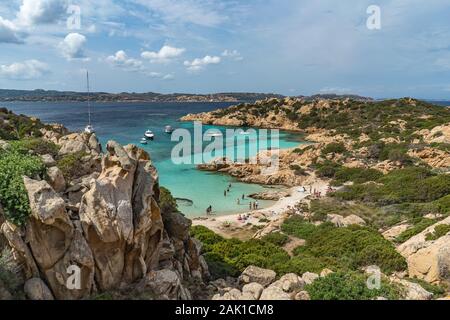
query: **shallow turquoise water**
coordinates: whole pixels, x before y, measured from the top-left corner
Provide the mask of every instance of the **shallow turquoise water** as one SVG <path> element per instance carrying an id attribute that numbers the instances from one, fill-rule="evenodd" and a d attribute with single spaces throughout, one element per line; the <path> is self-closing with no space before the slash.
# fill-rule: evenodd
<path id="1" fill-rule="evenodd" d="M 171 159 L 171 150 L 179 142 L 171 141 L 170 135 L 164 133 L 164 125 L 170 125 L 176 128 L 184 128 L 193 133 L 193 124 L 189 122 L 179 122 L 178 119 L 185 114 L 208 111 L 229 106 L 229 103 L 97 103 L 94 107 L 93 122 L 98 136 L 103 145 L 109 140 L 115 140 L 122 144 L 138 144 L 146 129 L 150 129 L 156 134 L 155 140 L 145 145 L 139 145 L 150 153 L 153 163 L 157 167 L 160 178 L 160 185 L 164 186 L 170 190 L 176 198 L 188 199 L 192 201 L 192 205 L 180 200 L 179 207 L 182 212 L 191 217 L 204 215 L 207 207 L 211 205 L 215 214 L 223 214 L 248 211 L 248 199 L 237 203 L 237 199 L 244 195 L 268 189 L 259 185 L 241 183 L 226 175 L 199 171 L 194 164 L 175 165 Z M 76 131 L 82 130 L 87 123 L 86 105 L 78 103 L 4 103 L 3 105 L 16 112 L 38 117 L 43 121 L 61 123 L 70 129 Z M 298 135 L 283 132 L 279 133 L 279 149 L 288 148 L 297 146 L 301 141 Z M 258 142 L 248 138 L 240 147 L 246 149 L 246 158 L 255 155 L 255 148 L 251 148 Z M 224 133 L 227 128 L 212 126 L 204 126 L 203 131 L 210 129 L 217 129 Z M 265 207 L 273 203 L 269 201 L 259 201 L 261 207 Z M 231 182 L 232 186 L 229 193 L 225 198 L 224 191 Z"/>

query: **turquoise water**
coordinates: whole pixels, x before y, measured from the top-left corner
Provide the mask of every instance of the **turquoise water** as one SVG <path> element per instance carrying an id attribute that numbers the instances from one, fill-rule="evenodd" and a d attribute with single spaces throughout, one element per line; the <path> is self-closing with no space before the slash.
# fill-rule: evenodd
<path id="1" fill-rule="evenodd" d="M 94 107 L 93 122 L 98 137 L 103 145 L 109 140 L 114 140 L 122 144 L 135 143 L 150 153 L 153 163 L 157 167 L 160 178 L 160 185 L 169 189 L 176 198 L 187 199 L 193 202 L 179 201 L 180 210 L 188 216 L 192 217 L 204 215 L 207 207 L 211 205 L 215 214 L 224 214 L 248 211 L 249 199 L 237 203 L 237 199 L 248 194 L 268 190 L 265 186 L 241 183 L 226 175 L 201 171 L 197 170 L 195 164 L 174 165 L 171 158 L 171 150 L 179 141 L 171 141 L 171 136 L 164 133 L 164 125 L 170 125 L 175 128 L 184 128 L 193 134 L 193 123 L 177 121 L 180 117 L 188 113 L 194 113 L 214 110 L 220 108 L 228 107 L 230 103 L 96 103 Z M 74 131 L 79 131 L 83 129 L 87 121 L 86 108 L 84 104 L 76 103 L 2 103 L 6 107 L 15 112 L 37 117 L 46 122 L 60 123 Z M 281 132 L 271 138 L 279 137 L 279 148 L 289 148 L 297 146 L 302 142 L 298 135 L 285 132 Z M 258 143 L 254 136 L 250 136 L 238 146 L 245 149 L 245 158 L 256 155 L 254 146 Z M 145 146 L 138 143 L 146 129 L 152 130 L 156 135 L 155 140 L 150 142 Z M 215 126 L 203 126 L 203 131 L 210 129 L 220 130 L 224 135 L 227 128 Z M 259 201 L 261 207 L 272 205 L 272 201 Z M 224 197 L 224 191 L 230 183 L 232 186 L 228 195 Z M 206 141 L 205 146 L 210 143 Z"/>

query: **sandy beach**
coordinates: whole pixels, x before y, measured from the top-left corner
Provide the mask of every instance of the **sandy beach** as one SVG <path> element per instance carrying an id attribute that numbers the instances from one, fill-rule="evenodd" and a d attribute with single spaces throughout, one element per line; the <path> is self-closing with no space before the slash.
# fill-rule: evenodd
<path id="1" fill-rule="evenodd" d="M 303 186 L 296 186 L 289 189 L 290 195 L 279 199 L 276 203 L 269 207 L 263 209 L 250 211 L 243 213 L 219 216 L 198 217 L 192 220 L 194 226 L 199 225 L 204 226 L 226 238 L 236 237 L 237 238 L 251 238 L 256 231 L 249 228 L 244 228 L 242 227 L 253 225 L 263 226 L 273 220 L 275 220 L 282 214 L 295 206 L 300 201 L 311 195 L 309 191 L 309 187 L 305 186 L 306 192 L 303 191 Z M 315 189 L 323 195 L 325 195 L 328 187 L 328 182 L 319 180 L 311 185 L 313 190 Z M 244 220 L 238 220 L 239 217 L 244 215 L 249 215 L 248 219 Z"/>

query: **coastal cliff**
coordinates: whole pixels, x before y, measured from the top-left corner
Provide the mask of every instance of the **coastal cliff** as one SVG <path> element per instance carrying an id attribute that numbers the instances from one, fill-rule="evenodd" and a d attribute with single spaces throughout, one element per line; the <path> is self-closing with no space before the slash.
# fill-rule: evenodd
<path id="1" fill-rule="evenodd" d="M 1 153 L 2 165 L 9 165 L 8 157 L 25 161 L 35 161 L 40 170 L 24 172 L 19 178 L 11 177 L 25 193 L 8 198 L 7 187 L 2 183 L 0 201 L 1 249 L 12 254 L 11 263 L 16 265 L 15 276 L 23 286 L 26 296 L 31 299 L 80 299 L 93 298 L 106 293 L 114 298 L 195 299 L 186 284 L 195 281 L 202 283 L 208 278 L 208 267 L 200 252 L 200 243 L 189 236 L 190 221 L 174 208 L 161 203 L 163 190 L 159 187 L 158 174 L 146 152 L 132 144 L 124 147 L 113 141 L 108 142 L 104 154 L 94 134 L 70 133 L 62 127 L 44 125 L 36 119 L 29 119 L 18 140 L 1 141 Z M 12 125 L 17 116 L 3 109 L 1 130 L 3 134 L 10 133 L 13 137 L 17 130 Z M 74 277 L 76 271 L 79 275 L 78 283 Z M 19 284 L 15 284 L 15 290 L 21 291 Z"/>

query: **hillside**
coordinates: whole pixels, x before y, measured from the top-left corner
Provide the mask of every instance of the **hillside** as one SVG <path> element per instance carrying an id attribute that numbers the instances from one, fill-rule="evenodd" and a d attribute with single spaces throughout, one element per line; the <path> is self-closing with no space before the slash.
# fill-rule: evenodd
<path id="1" fill-rule="evenodd" d="M 424 293 L 420 297 L 411 293 L 407 299 L 430 299 L 432 295 L 429 290 L 443 294 L 450 283 L 450 219 L 450 109 L 408 98 L 395 100 L 375 101 L 320 99 L 312 101 L 294 98 L 280 99 L 268 99 L 251 104 L 242 104 L 207 113 L 188 115 L 181 120 L 190 121 L 196 120 L 207 124 L 285 129 L 302 132 L 310 143 L 288 150 L 280 150 L 280 167 L 275 173 L 263 174 L 266 163 L 259 164 L 219 162 L 199 166 L 200 169 L 229 174 L 245 182 L 290 186 L 294 190 L 304 186 L 314 188 L 324 183 L 330 185 L 325 193 L 313 192 L 281 215 L 254 213 L 263 223 L 248 227 L 233 223 L 226 228 L 216 227 L 225 235 L 228 230 L 255 230 L 253 238 L 272 241 L 281 251 L 274 250 L 270 254 L 255 252 L 255 256 L 244 256 L 239 259 L 250 259 L 254 265 L 274 270 L 279 274 L 292 273 L 296 274 L 311 273 L 320 280 L 307 289 L 310 298 L 317 299 L 368 299 L 373 293 L 364 291 L 365 268 L 373 264 L 381 268 L 387 283 L 406 285 L 409 289 Z M 234 256 L 219 251 L 223 243 L 211 243 L 211 252 L 222 257 L 222 261 L 242 271 L 242 267 Z M 281 255 L 288 250 L 292 255 L 283 257 L 285 263 L 279 264 L 278 259 L 266 259 L 262 257 Z M 324 268 L 334 275 L 318 278 Z M 199 237 L 203 239 L 205 230 L 198 229 Z M 352 286 L 361 290 L 359 294 L 350 291 Z M 391 300 L 389 291 L 380 295 Z M 429 284 L 442 286 L 437 291 Z M 259 158 L 264 158 L 264 151 L 260 151 Z M 249 242 L 235 246 L 250 246 Z M 402 257 L 396 256 L 393 247 Z M 217 266 L 210 270 L 214 275 Z M 232 252 L 246 250 L 235 248 Z M 426 290 L 417 289 L 419 284 Z"/>

